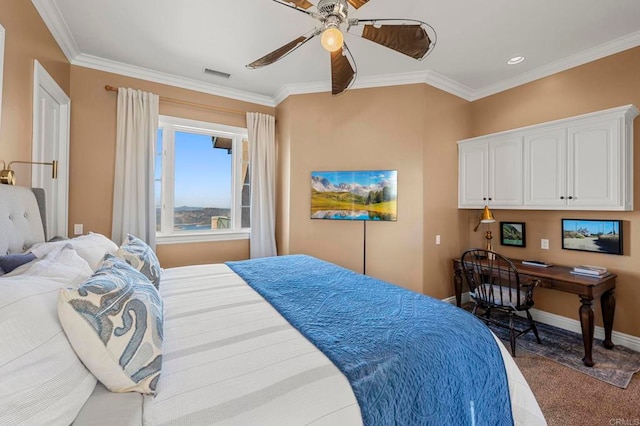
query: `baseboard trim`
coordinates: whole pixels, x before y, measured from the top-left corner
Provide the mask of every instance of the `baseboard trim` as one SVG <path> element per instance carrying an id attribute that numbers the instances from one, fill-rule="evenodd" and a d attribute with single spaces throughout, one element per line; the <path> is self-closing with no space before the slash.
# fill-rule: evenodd
<path id="1" fill-rule="evenodd" d="M 577 333 L 581 333 L 581 328 L 580 321 L 533 308 L 530 312 L 535 321 Z M 612 335 L 612 340 L 615 345 L 621 345 L 633 350 L 640 352 L 640 337 L 633 336 L 613 330 Z M 604 328 L 596 325 L 593 336 L 597 339 L 604 339 Z M 462 293 L 462 303 L 470 302 L 471 300 L 468 292 Z M 442 300 L 444 301 L 456 305 L 456 298 L 453 296 Z"/>

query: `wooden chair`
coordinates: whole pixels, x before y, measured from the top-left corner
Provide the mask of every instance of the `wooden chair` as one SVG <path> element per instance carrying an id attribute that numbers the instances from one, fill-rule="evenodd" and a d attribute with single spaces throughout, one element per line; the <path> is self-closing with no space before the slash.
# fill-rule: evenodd
<path id="1" fill-rule="evenodd" d="M 538 279 L 522 283 L 517 269 L 511 261 L 498 253 L 483 249 L 471 249 L 462 254 L 461 261 L 463 273 L 469 287 L 470 295 L 474 302 L 473 314 L 483 319 L 488 324 L 490 322 L 499 326 L 508 328 L 510 332 L 511 353 L 515 358 L 515 350 L 516 338 L 532 330 L 539 344 L 541 343 L 535 323 L 532 318 L 529 309 L 534 305 L 533 290 L 539 283 Z M 516 313 L 525 311 L 530 326 L 525 329 L 517 329 L 512 318 Z M 509 314 L 509 325 L 490 317 L 492 308 Z M 482 308 L 483 314 L 479 315 L 478 308 Z"/>

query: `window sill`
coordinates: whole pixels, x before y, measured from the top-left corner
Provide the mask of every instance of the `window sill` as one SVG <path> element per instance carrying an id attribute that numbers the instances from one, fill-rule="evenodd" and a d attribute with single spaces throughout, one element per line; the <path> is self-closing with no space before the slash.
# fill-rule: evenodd
<path id="1" fill-rule="evenodd" d="M 218 232 L 212 233 L 196 232 L 190 233 L 186 232 L 175 234 L 164 234 L 156 233 L 156 245 L 188 243 L 209 242 L 223 241 L 242 240 L 248 240 L 250 237 L 250 230 L 243 230 L 241 231 Z"/>

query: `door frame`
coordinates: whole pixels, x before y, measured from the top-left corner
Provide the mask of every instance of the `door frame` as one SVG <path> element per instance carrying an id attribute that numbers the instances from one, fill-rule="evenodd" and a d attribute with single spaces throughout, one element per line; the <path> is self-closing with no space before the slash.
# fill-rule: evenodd
<path id="1" fill-rule="evenodd" d="M 38 61 L 34 59 L 33 108 L 32 149 L 32 161 L 38 162 L 51 161 L 50 159 L 41 158 L 44 147 L 40 143 L 41 126 L 40 95 L 42 91 L 48 93 L 60 107 L 57 119 L 57 126 L 58 146 L 53 149 L 58 161 L 58 184 L 57 214 L 58 220 L 56 224 L 48 224 L 47 228 L 51 233 L 55 229 L 55 235 L 68 236 L 68 199 L 69 165 L 70 117 L 71 99 Z M 50 167 L 32 167 L 31 186 L 42 186 L 52 171 Z M 47 210 L 55 207 L 47 205 Z"/>

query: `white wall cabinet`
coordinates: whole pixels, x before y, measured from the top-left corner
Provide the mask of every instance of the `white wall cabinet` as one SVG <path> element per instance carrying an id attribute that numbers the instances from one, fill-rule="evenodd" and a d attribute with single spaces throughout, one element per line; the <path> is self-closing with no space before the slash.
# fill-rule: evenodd
<path id="1" fill-rule="evenodd" d="M 522 140 L 521 136 L 505 136 L 459 144 L 459 207 L 475 208 L 487 205 L 495 208 L 523 206 L 523 192 L 522 169 L 523 163 Z"/>
<path id="2" fill-rule="evenodd" d="M 494 208 L 516 209 L 593 210 L 633 210 L 633 120 L 639 113 L 633 105 L 626 106 L 486 136 L 459 141 L 459 208 L 481 208 L 486 204 Z"/>

